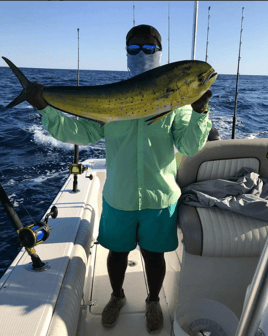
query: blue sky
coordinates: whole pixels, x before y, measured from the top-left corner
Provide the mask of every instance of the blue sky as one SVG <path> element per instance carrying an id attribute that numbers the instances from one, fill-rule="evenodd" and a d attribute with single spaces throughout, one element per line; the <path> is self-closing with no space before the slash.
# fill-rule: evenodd
<path id="1" fill-rule="evenodd" d="M 80 28 L 80 69 L 91 70 L 127 70 L 125 43 L 126 34 L 133 25 L 133 1 L 0 1 L 0 8 L 1 17 L 0 24 L 0 45 L 1 55 L 8 58 L 19 67 L 73 69 L 77 69 L 77 28 Z M 268 75 L 268 1 L 199 1 L 198 28 L 197 34 L 196 59 L 205 61 L 208 17 L 208 7 L 211 6 L 208 56 L 208 61 L 219 74 L 236 74 L 237 68 L 242 10 L 244 6 L 244 13 L 240 69 L 240 74 L 257 75 Z M 193 21 L 194 1 L 170 1 L 170 62 L 191 59 Z M 135 24 L 149 24 L 155 27 L 161 33 L 163 49 L 161 65 L 167 64 L 168 58 L 168 1 L 135 1 Z M 7 66 L 1 57 L 0 66 Z"/>

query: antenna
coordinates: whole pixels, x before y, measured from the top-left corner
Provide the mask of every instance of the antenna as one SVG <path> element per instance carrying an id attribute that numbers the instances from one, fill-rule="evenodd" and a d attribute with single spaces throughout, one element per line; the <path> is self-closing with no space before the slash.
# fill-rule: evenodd
<path id="1" fill-rule="evenodd" d="M 168 63 L 170 63 L 170 1 L 168 1 Z"/>
<path id="2" fill-rule="evenodd" d="M 133 0 L 133 28 L 135 25 L 135 5 Z"/>
<path id="3" fill-rule="evenodd" d="M 198 13 L 198 9 L 199 1 L 195 1 L 194 15 L 193 22 L 193 32 L 192 49 L 192 54 L 191 59 L 193 60 L 195 59 L 196 43 L 197 27 Z"/>
<path id="4" fill-rule="evenodd" d="M 238 60 L 237 76 L 236 83 L 236 91 L 235 102 L 234 113 L 233 120 L 232 135 L 232 139 L 234 139 L 235 133 L 236 116 L 237 108 L 237 103 L 238 89 L 239 75 L 239 71 L 240 59 L 241 59 L 240 55 L 242 40 L 242 31 L 243 31 L 242 27 L 244 15 L 243 17 L 244 6 L 242 9 L 241 30 L 240 33 L 239 55 L 238 58 Z"/>
<path id="5" fill-rule="evenodd" d="M 79 28 L 77 28 L 78 36 L 78 65 L 77 80 L 77 86 L 79 86 Z"/>
<path id="6" fill-rule="evenodd" d="M 209 5 L 208 10 L 208 22 L 207 37 L 206 52 L 205 62 L 207 62 L 208 54 L 207 55 L 208 49 L 208 45 L 209 41 L 208 43 L 209 30 L 209 26 L 210 12 L 210 8 L 211 8 Z"/>

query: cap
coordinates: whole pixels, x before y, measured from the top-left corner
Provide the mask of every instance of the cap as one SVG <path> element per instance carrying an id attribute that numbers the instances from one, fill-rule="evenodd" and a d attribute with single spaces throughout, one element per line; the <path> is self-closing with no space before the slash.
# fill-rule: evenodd
<path id="1" fill-rule="evenodd" d="M 140 34 L 148 34 L 156 38 L 162 50 L 161 40 L 161 36 L 157 30 L 153 27 L 149 25 L 137 25 L 139 26 L 135 26 L 127 33 L 126 40 L 126 45 L 128 45 L 129 40 L 133 37 Z"/>

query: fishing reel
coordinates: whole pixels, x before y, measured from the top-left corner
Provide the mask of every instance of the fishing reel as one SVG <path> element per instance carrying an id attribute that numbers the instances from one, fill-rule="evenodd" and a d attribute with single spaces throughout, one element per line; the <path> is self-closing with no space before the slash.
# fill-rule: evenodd
<path id="1" fill-rule="evenodd" d="M 26 265 L 26 269 L 30 271 L 35 271 L 39 272 L 48 270 L 51 266 L 47 263 L 42 261 L 36 253 L 35 246 L 44 242 L 49 238 L 50 234 L 51 227 L 47 225 L 48 219 L 49 217 L 56 218 L 58 214 L 57 206 L 52 207 L 50 212 L 45 216 L 45 220 L 33 224 L 26 227 L 23 226 L 19 217 L 9 199 L 3 187 L 0 182 L 0 202 L 2 203 L 3 207 L 11 221 L 11 223 L 16 231 L 17 232 L 19 241 L 18 248 L 20 245 L 24 247 L 31 258 L 33 262 Z"/>
<path id="2" fill-rule="evenodd" d="M 69 173 L 75 175 L 82 174 L 86 169 L 87 171 L 88 167 L 83 165 L 84 164 L 72 163 L 70 164 L 69 165 Z"/>
<path id="3" fill-rule="evenodd" d="M 78 192 L 78 178 L 77 176 L 82 174 L 91 166 L 87 164 L 84 165 L 80 163 L 72 163 L 70 164 L 69 165 L 69 173 L 73 175 L 74 175 L 73 186 L 73 192 Z M 87 179 L 88 177 L 91 181 L 93 178 L 92 174 L 91 173 L 90 176 L 86 176 Z"/>
<path id="4" fill-rule="evenodd" d="M 20 228 L 17 232 L 18 234 L 19 244 L 27 249 L 31 249 L 40 244 L 44 242 L 49 238 L 50 234 L 51 227 L 47 225 L 48 219 L 50 216 L 54 219 L 56 218 L 58 214 L 58 210 L 56 206 L 51 207 L 51 212 L 46 215 L 44 222 L 40 221 L 34 224 L 28 225 L 30 226 Z"/>
<path id="5" fill-rule="evenodd" d="M 52 227 L 48 226 L 47 222 L 50 215 L 54 220 L 58 214 L 58 210 L 56 206 L 53 206 L 50 212 L 46 216 L 44 222 L 40 221 L 34 224 L 32 224 L 26 227 L 21 227 L 17 232 L 19 241 L 18 246 L 23 246 L 26 250 L 32 260 L 32 263 L 29 263 L 25 266 L 27 270 L 31 271 L 40 272 L 48 270 L 50 266 L 47 262 L 43 262 L 36 253 L 35 246 L 40 244 L 44 242 L 49 238 Z"/>

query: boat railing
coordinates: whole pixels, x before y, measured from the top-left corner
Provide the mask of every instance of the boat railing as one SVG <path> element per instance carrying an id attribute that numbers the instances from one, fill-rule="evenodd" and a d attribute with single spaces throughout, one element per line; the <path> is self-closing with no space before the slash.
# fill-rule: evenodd
<path id="1" fill-rule="evenodd" d="M 267 282 L 268 274 L 268 238 L 267 238 L 255 272 L 253 278 L 251 286 L 238 326 L 235 336 L 252 336 L 257 335 L 258 328 L 263 317 L 264 318 L 263 314 L 267 305 L 268 287 L 268 280 Z"/>

